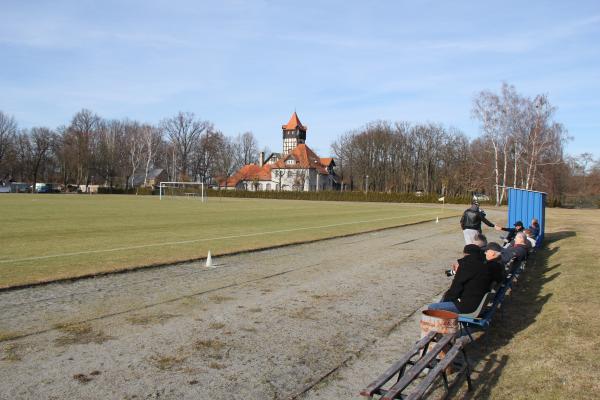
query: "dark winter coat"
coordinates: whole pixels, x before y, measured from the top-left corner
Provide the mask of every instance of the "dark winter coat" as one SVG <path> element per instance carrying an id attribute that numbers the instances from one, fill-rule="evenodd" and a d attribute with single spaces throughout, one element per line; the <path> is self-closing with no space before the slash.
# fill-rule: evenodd
<path id="1" fill-rule="evenodd" d="M 471 313 L 477 308 L 485 293 L 489 291 L 493 278 L 493 271 L 484 264 L 484 258 L 483 253 L 476 255 L 468 255 L 458 260 L 459 266 L 450 288 L 446 292 L 442 301 L 453 301 L 461 313 Z"/>
<path id="2" fill-rule="evenodd" d="M 495 226 L 494 224 L 487 220 L 484 213 L 480 211 L 478 205 L 473 205 L 463 213 L 460 221 L 461 229 L 473 229 L 481 232 L 481 224 L 482 222 L 491 227 Z"/>
<path id="3" fill-rule="evenodd" d="M 519 232 L 523 232 L 523 229 L 511 228 L 503 228 L 505 227 L 501 228 L 504 231 L 509 232 L 507 236 L 506 237 L 506 242 L 512 242 L 516 236 L 517 233 Z"/>
<path id="4" fill-rule="evenodd" d="M 501 253 L 502 255 L 502 263 L 507 264 L 514 259 L 515 264 L 519 263 L 527 258 L 528 252 L 526 245 L 516 244 L 511 244 L 508 248 L 503 248 Z"/>

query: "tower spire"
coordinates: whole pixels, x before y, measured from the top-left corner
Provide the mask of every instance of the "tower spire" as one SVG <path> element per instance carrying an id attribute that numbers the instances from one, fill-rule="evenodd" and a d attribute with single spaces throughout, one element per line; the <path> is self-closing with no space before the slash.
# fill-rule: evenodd
<path id="1" fill-rule="evenodd" d="M 300 121 L 296 111 L 294 111 L 290 119 L 286 125 L 282 125 L 283 137 L 283 154 L 285 155 L 295 148 L 299 144 L 305 144 L 307 127 L 303 125 Z"/>

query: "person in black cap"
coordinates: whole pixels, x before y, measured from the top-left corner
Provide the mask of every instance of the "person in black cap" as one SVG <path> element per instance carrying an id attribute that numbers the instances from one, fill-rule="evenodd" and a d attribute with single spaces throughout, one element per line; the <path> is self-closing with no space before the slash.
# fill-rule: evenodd
<path id="1" fill-rule="evenodd" d="M 463 248 L 464 257 L 458 260 L 453 266 L 456 272 L 455 276 L 450 287 L 443 297 L 441 302 L 430 304 L 428 308 L 436 310 L 445 310 L 459 314 L 473 312 L 478 306 L 485 293 L 489 291 L 492 280 L 492 275 L 489 269 L 484 264 L 485 257 L 483 252 L 477 245 L 469 244 Z"/>
<path id="2" fill-rule="evenodd" d="M 486 265 L 491 275 L 492 282 L 500 283 L 504 280 L 505 274 L 505 268 L 502 262 L 502 252 L 504 249 L 499 244 L 494 242 L 490 242 L 484 249 L 486 261 Z"/>
<path id="3" fill-rule="evenodd" d="M 496 230 L 501 231 L 505 231 L 509 232 L 505 239 L 504 238 L 505 244 L 510 243 L 515 239 L 516 234 L 523 231 L 524 227 L 522 221 L 516 221 L 514 224 L 514 228 L 510 228 L 498 226 L 495 227 Z"/>
<path id="4" fill-rule="evenodd" d="M 481 227 L 482 222 L 491 227 L 495 227 L 495 225 L 488 220 L 487 220 L 484 212 L 480 210 L 478 201 L 473 201 L 471 207 L 464 211 L 460 221 L 461 228 L 463 232 L 466 245 L 474 243 L 476 235 L 482 232 Z"/>

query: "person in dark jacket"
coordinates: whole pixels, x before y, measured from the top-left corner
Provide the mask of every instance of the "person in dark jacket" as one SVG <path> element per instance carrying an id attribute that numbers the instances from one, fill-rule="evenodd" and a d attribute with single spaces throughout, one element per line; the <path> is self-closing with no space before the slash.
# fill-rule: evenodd
<path id="1" fill-rule="evenodd" d="M 515 265 L 526 259 L 528 254 L 528 248 L 526 242 L 527 238 L 523 232 L 516 233 L 515 241 L 507 247 L 502 249 L 502 263 L 506 265 L 513 260 Z"/>
<path id="2" fill-rule="evenodd" d="M 471 206 L 471 207 L 464 211 L 460 221 L 461 228 L 463 232 L 466 245 L 474 243 L 476 235 L 482 232 L 481 227 L 482 222 L 491 227 L 495 227 L 495 225 L 488 220 L 487 220 L 484 212 L 480 210 L 478 202 L 474 201 Z"/>
<path id="3" fill-rule="evenodd" d="M 502 252 L 503 248 L 499 244 L 494 242 L 489 242 L 485 248 L 486 267 L 490 270 L 492 281 L 496 283 L 502 283 L 505 277 L 505 268 L 502 262 Z"/>
<path id="4" fill-rule="evenodd" d="M 504 231 L 508 232 L 508 234 L 505 239 L 504 238 L 505 243 L 510 243 L 514 240 L 516 235 L 518 232 L 522 232 L 524 230 L 524 226 L 522 222 L 517 220 L 514 224 L 514 228 L 510 228 L 506 227 L 496 226 L 495 229 L 499 231 Z"/>
<path id="5" fill-rule="evenodd" d="M 532 232 L 532 234 L 533 238 L 537 240 L 538 237 L 540 233 L 540 226 L 538 220 L 535 218 L 533 218 L 531 222 L 531 224 L 528 229 Z"/>
<path id="6" fill-rule="evenodd" d="M 443 297 L 441 302 L 430 304 L 429 309 L 450 311 L 458 314 L 473 312 L 478 306 L 485 293 L 489 291 L 493 276 L 492 272 L 484 263 L 485 258 L 481 249 L 477 245 L 471 244 L 464 247 L 464 257 L 458 260 L 454 267 L 457 272 L 450 287 Z"/>

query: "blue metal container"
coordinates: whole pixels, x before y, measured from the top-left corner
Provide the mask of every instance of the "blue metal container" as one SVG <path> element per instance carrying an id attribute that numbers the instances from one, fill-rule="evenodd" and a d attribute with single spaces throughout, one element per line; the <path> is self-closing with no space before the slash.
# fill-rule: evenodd
<path id="1" fill-rule="evenodd" d="M 546 224 L 546 193 L 542 192 L 538 192 L 531 190 L 508 188 L 508 225 L 512 227 L 516 221 L 522 221 L 525 228 L 530 227 L 532 218 L 536 218 L 540 224 L 540 233 L 537 239 L 537 247 L 540 247 L 544 238 L 544 232 Z"/>
<path id="2" fill-rule="evenodd" d="M 508 223 L 511 228 L 516 221 L 522 221 L 525 228 L 529 227 L 533 218 L 538 220 L 540 227 L 539 235 L 537 241 L 537 247 L 541 246 L 544 237 L 545 227 L 545 217 L 546 193 L 528 190 L 512 188 L 508 188 Z"/>

